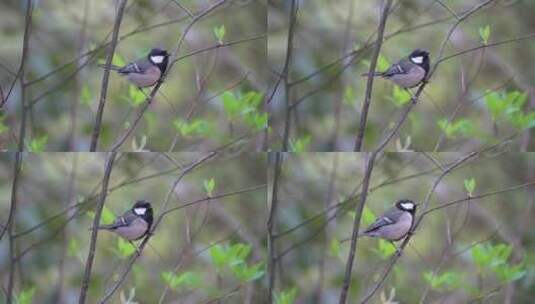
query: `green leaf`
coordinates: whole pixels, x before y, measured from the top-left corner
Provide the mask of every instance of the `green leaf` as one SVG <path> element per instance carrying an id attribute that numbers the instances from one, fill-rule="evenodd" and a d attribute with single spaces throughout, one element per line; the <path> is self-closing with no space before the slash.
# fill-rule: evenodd
<path id="1" fill-rule="evenodd" d="M 136 250 L 135 246 L 130 243 L 122 238 L 118 238 L 117 249 L 118 247 L 119 256 L 123 258 L 126 258 L 132 255 Z"/>
<path id="2" fill-rule="evenodd" d="M 452 290 L 456 289 L 460 286 L 462 282 L 462 278 L 460 274 L 456 272 L 452 271 L 447 271 L 439 275 L 435 275 L 430 271 L 423 273 L 424 280 L 432 287 L 430 288 L 441 291 L 446 290 Z"/>
<path id="3" fill-rule="evenodd" d="M 331 256 L 336 257 L 338 257 L 340 253 L 340 242 L 335 238 L 333 238 L 330 243 L 330 247 L 329 248 Z"/>
<path id="4" fill-rule="evenodd" d="M 476 182 L 474 178 L 472 176 L 472 178 L 464 180 L 464 186 L 470 197 L 473 196 L 473 192 L 475 188 L 476 184 Z"/>
<path id="5" fill-rule="evenodd" d="M 75 257 L 78 255 L 79 245 L 78 247 L 78 242 L 76 238 L 70 238 L 67 251 L 68 256 Z"/>
<path id="6" fill-rule="evenodd" d="M 228 91 L 227 91 L 222 94 L 222 96 L 223 104 L 225 112 L 231 121 L 232 120 L 240 113 L 241 106 L 240 101 L 232 92 Z"/>
<path id="7" fill-rule="evenodd" d="M 224 249 L 221 245 L 217 244 L 210 248 L 210 252 L 211 260 L 214 265 L 219 272 L 223 269 L 228 260 L 226 251 Z"/>
<path id="8" fill-rule="evenodd" d="M 4 122 L 6 118 L 7 117 L 3 114 L 0 114 L 0 134 L 7 132 L 9 129 L 5 124 Z"/>
<path id="9" fill-rule="evenodd" d="M 507 103 L 500 93 L 496 92 L 490 92 L 492 93 L 487 92 L 485 96 L 485 103 L 491 115 L 492 120 L 495 121 L 503 114 L 504 114 L 507 108 Z"/>
<path id="10" fill-rule="evenodd" d="M 115 219 L 115 215 L 104 205 L 102 211 L 100 220 L 100 224 L 103 225 L 107 225 L 113 223 Z"/>
<path id="11" fill-rule="evenodd" d="M 204 180 L 203 182 L 204 188 L 208 196 L 208 197 L 212 197 L 213 191 L 215 187 L 215 182 L 214 178 L 210 178 L 209 180 Z"/>
<path id="12" fill-rule="evenodd" d="M 17 296 L 16 294 L 16 303 L 19 304 L 31 304 L 33 301 L 33 299 L 36 289 L 35 287 L 30 287 L 32 288 L 27 288 L 22 290 Z"/>
<path id="13" fill-rule="evenodd" d="M 257 130 L 261 130 L 267 128 L 268 126 L 268 122 L 269 116 L 267 112 L 263 112 L 265 113 L 255 113 L 254 118 L 254 125 Z"/>
<path id="14" fill-rule="evenodd" d="M 513 266 L 506 264 L 500 267 L 498 267 L 495 271 L 498 278 L 498 279 L 504 283 L 509 283 L 518 280 L 522 278 L 526 275 L 527 272 L 523 263 L 519 263 L 519 264 Z"/>
<path id="15" fill-rule="evenodd" d="M 461 135 L 466 137 L 470 137 L 473 133 L 474 128 L 472 122 L 466 119 L 458 119 L 457 121 L 449 122 L 448 119 L 441 119 L 438 121 L 438 125 L 445 134 L 447 138 L 454 138 Z"/>
<path id="16" fill-rule="evenodd" d="M 185 121 L 179 118 L 178 118 L 173 121 L 173 125 L 179 134 L 183 137 L 189 137 L 200 136 L 208 134 L 211 132 L 211 128 L 210 124 L 206 121 L 202 119 L 196 119 L 190 122 Z"/>
<path id="17" fill-rule="evenodd" d="M 226 30 L 224 25 L 220 25 L 213 28 L 214 33 L 217 39 L 219 44 L 222 44 L 225 36 Z"/>
<path id="18" fill-rule="evenodd" d="M 491 26 L 487 25 L 484 27 L 480 27 L 479 30 L 479 34 L 482 40 L 483 44 L 487 45 L 488 44 L 488 40 L 490 36 L 490 27 Z"/>
<path id="19" fill-rule="evenodd" d="M 265 263 L 261 262 L 250 266 L 242 263 L 234 265 L 231 269 L 233 273 L 238 280 L 242 282 L 248 282 L 256 280 L 262 277 L 265 272 L 264 268 L 264 264 Z"/>
<path id="20" fill-rule="evenodd" d="M 354 89 L 352 86 L 346 86 L 344 90 L 344 97 L 343 99 L 344 103 L 348 105 L 349 106 L 354 106 L 356 103 L 356 97 Z"/>
<path id="21" fill-rule="evenodd" d="M 379 239 L 378 246 L 378 252 L 383 258 L 387 258 L 391 256 L 396 252 L 396 248 L 391 242 L 383 240 L 384 239 Z"/>
<path id="22" fill-rule="evenodd" d="M 275 304 L 293 304 L 295 301 L 296 296 L 298 291 L 296 287 L 291 288 L 291 289 L 279 292 L 274 294 Z"/>
<path id="23" fill-rule="evenodd" d="M 125 66 L 126 64 L 124 59 L 119 53 L 115 52 L 112 60 L 112 64 L 119 67 Z"/>
<path id="24" fill-rule="evenodd" d="M 161 273 L 161 276 L 165 283 L 172 289 L 182 288 L 191 289 L 199 287 L 201 284 L 201 279 L 197 273 L 189 271 L 183 272 L 178 275 L 170 271 Z"/>
<path id="25" fill-rule="evenodd" d="M 145 101 L 146 97 L 143 91 L 135 86 L 131 85 L 130 85 L 128 89 L 128 96 L 129 96 L 128 100 L 130 104 L 134 107 L 136 107 L 143 103 Z"/>
<path id="26" fill-rule="evenodd" d="M 93 99 L 89 86 L 86 84 L 84 84 L 81 89 L 80 96 L 80 102 L 82 105 L 89 106 L 91 103 Z"/>
<path id="27" fill-rule="evenodd" d="M 290 139 L 290 152 L 297 152 L 295 153 L 305 152 L 311 141 L 311 135 L 307 135 L 303 137 L 296 140 Z"/>
<path id="28" fill-rule="evenodd" d="M 366 206 L 365 206 L 363 210 L 362 216 L 362 220 L 364 225 L 367 226 L 371 224 L 375 221 L 376 217 L 372 210 Z"/>
<path id="29" fill-rule="evenodd" d="M 390 66 L 390 64 L 388 60 L 381 54 L 379 54 L 377 62 L 377 70 L 380 71 L 386 71 Z"/>
<path id="30" fill-rule="evenodd" d="M 394 104 L 398 106 L 402 106 L 410 102 L 412 96 L 411 95 L 408 91 L 397 86 L 393 86 L 393 98 Z"/>
<path id="31" fill-rule="evenodd" d="M 46 135 L 42 135 L 44 136 L 34 138 L 31 140 L 29 144 L 27 144 L 27 150 L 30 152 L 42 152 L 45 150 L 46 144 L 48 140 L 48 136 Z"/>

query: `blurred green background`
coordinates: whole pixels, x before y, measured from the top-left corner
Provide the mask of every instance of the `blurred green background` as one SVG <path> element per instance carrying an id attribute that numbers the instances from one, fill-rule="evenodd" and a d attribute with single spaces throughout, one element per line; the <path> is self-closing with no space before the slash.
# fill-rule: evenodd
<path id="1" fill-rule="evenodd" d="M 261 131 L 267 125 L 267 116 L 257 102 L 248 104 L 239 109 L 239 115 L 230 116 L 229 107 L 223 104 L 223 92 L 240 100 L 242 95 L 254 93 L 262 97 L 265 65 L 266 47 L 266 6 L 261 0 L 248 1 L 228 1 L 200 20 L 192 27 L 178 52 L 179 61 L 175 64 L 135 132 L 121 148 L 128 151 L 138 150 L 167 151 L 172 147 L 180 151 L 199 151 L 212 150 L 230 141 L 246 136 L 242 143 L 249 151 L 262 149 Z M 33 103 L 28 120 L 29 131 L 25 143 L 26 149 L 33 151 L 87 151 L 99 100 L 103 70 L 96 65 L 105 59 L 105 49 L 100 47 L 104 41 L 110 41 L 118 1 L 34 1 L 34 6 L 26 78 L 29 103 Z M 174 1 L 158 0 L 128 1 L 119 34 L 121 38 L 116 50 L 115 63 L 126 63 L 146 55 L 151 48 L 158 47 L 173 52 L 191 19 Z M 0 85 L 6 98 L 20 63 L 24 27 L 25 1 L 8 1 L 0 2 Z M 110 79 L 99 150 L 108 150 L 124 128 L 131 124 L 135 113 L 144 101 L 144 96 L 113 71 Z M 17 83 L 0 115 L 0 149 L 15 150 L 21 118 L 20 88 Z M 178 2 L 193 14 L 200 14 L 217 1 L 188 1 Z M 229 46 L 214 48 L 220 43 L 236 43 Z M 202 50 L 206 51 L 193 55 L 186 55 Z"/>
<path id="2" fill-rule="evenodd" d="M 259 303 L 266 297 L 262 282 L 265 271 L 264 240 L 264 220 L 266 216 L 266 156 L 259 154 L 222 155 L 210 160 L 185 175 L 171 195 L 168 209 L 207 198 L 208 192 L 214 197 L 221 194 L 243 191 L 232 195 L 203 201 L 169 213 L 165 216 L 122 286 L 115 294 L 110 303 L 125 303 L 120 294 L 126 299 L 135 294 L 131 300 L 140 303 L 157 303 L 167 286 L 168 290 L 162 303 L 202 303 L 228 294 L 227 303 Z M 17 256 L 21 256 L 16 268 L 15 293 L 19 298 L 33 293 L 33 301 L 20 303 L 77 303 L 89 247 L 92 222 L 103 173 L 105 153 L 44 153 L 24 155 L 22 173 L 19 186 L 18 209 L 15 219 L 15 243 Z M 118 155 L 111 176 L 108 195 L 101 223 L 129 209 L 137 199 L 145 199 L 152 202 L 155 218 L 161 214 L 166 195 L 185 167 L 205 155 L 201 153 L 132 153 Z M 123 271 L 135 249 L 112 232 L 99 231 L 95 256 L 87 303 L 97 303 Z M 14 154 L 4 152 L 0 157 L 0 222 L 4 225 L 8 217 Z M 4 303 L 9 265 L 9 240 L 7 233 L 0 242 L 0 271 L 3 290 L 0 303 Z"/>
<path id="3" fill-rule="evenodd" d="M 383 285 L 369 303 L 438 303 L 531 303 L 535 292 L 535 254 L 534 193 L 535 187 L 531 185 L 505 193 L 472 200 L 432 212 L 426 215 Z M 350 245 L 347 239 L 351 237 L 354 213 L 364 169 L 365 157 L 357 153 L 306 153 L 302 154 L 286 154 L 283 162 L 278 195 L 279 205 L 276 217 L 275 242 L 278 266 L 276 273 L 276 288 L 278 295 L 296 299 L 293 303 L 338 303 Z M 387 153 L 378 159 L 371 178 L 369 195 L 367 199 L 360 228 L 363 229 L 400 199 L 411 199 L 421 204 L 433 183 L 442 171 L 437 164 L 445 168 L 463 155 L 455 153 L 424 154 L 420 153 Z M 456 169 L 439 184 L 430 202 L 431 207 L 467 197 L 468 190 L 475 196 L 530 182 L 535 182 L 535 154 L 489 153 Z M 383 271 L 395 250 L 388 242 L 362 237 L 358 241 L 348 303 L 360 303 Z"/>
<path id="4" fill-rule="evenodd" d="M 399 132 L 386 148 L 391 151 L 409 150 L 422 151 L 471 151 L 485 144 L 516 133 L 515 143 L 520 150 L 535 150 L 535 144 L 532 138 L 535 125 L 535 71 L 534 67 L 535 35 L 528 39 L 475 51 L 441 63 Z M 382 1 L 324 0 L 299 1 L 297 19 L 294 27 L 293 54 L 289 70 L 289 79 L 292 84 L 289 91 L 290 103 L 300 103 L 291 114 L 290 151 L 352 151 L 354 146 L 367 79 L 360 74 L 368 72 L 372 49 L 368 48 L 354 56 L 343 57 L 375 41 Z M 436 63 L 442 41 L 456 20 L 452 13 L 437 1 L 393 1 L 392 11 L 387 20 L 385 37 L 377 70 L 382 71 L 418 47 L 430 51 L 431 64 Z M 535 1 L 494 1 L 462 22 L 452 36 L 445 49 L 445 56 L 470 48 L 535 34 L 535 22 L 531 14 L 535 9 Z M 371 151 L 398 119 L 410 97 L 387 80 L 375 78 L 363 150 Z M 286 57 L 291 1 L 270 1 L 268 20 L 268 63 L 270 67 L 270 95 L 282 71 Z M 271 149 L 281 150 L 284 126 L 285 104 L 284 84 L 280 83 L 271 104 Z M 475 0 L 463 1 L 440 1 L 459 16 L 484 1 Z M 518 91 L 518 96 L 501 96 Z M 486 95 L 488 91 L 493 91 L 496 95 Z M 449 121 L 454 112 L 455 118 Z"/>

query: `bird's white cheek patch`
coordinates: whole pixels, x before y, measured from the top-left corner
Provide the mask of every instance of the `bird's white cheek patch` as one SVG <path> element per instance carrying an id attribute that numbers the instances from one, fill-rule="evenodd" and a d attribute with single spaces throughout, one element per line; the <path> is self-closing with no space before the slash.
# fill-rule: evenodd
<path id="1" fill-rule="evenodd" d="M 151 60 L 155 63 L 158 64 L 163 62 L 164 58 L 164 56 L 156 55 L 158 56 L 151 56 Z"/>
<path id="2" fill-rule="evenodd" d="M 423 61 L 423 56 L 415 56 L 417 57 L 413 57 L 411 58 L 412 62 L 414 62 L 416 64 L 421 64 Z"/>
<path id="3" fill-rule="evenodd" d="M 410 203 L 402 203 L 401 205 L 404 209 L 411 210 L 414 208 L 414 205 Z"/>
<path id="4" fill-rule="evenodd" d="M 144 215 L 146 212 L 146 208 L 134 208 L 134 212 L 138 215 Z"/>

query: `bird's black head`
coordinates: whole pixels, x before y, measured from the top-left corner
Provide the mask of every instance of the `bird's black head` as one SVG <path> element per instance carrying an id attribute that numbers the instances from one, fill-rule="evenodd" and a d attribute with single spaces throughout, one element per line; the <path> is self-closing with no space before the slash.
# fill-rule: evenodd
<path id="1" fill-rule="evenodd" d="M 153 48 L 149 53 L 147 58 L 152 64 L 157 65 L 163 75 L 164 71 L 165 73 L 168 63 L 169 53 L 165 50 L 157 48 Z"/>
<path id="2" fill-rule="evenodd" d="M 420 49 L 416 49 L 408 57 L 411 62 L 420 66 L 425 69 L 427 75 L 428 71 L 429 73 L 430 65 L 429 53 L 425 50 Z"/>
<path id="3" fill-rule="evenodd" d="M 405 199 L 400 199 L 402 200 L 398 200 L 395 204 L 396 207 L 402 211 L 404 211 L 414 214 L 416 211 L 417 204 L 415 203 L 411 200 Z"/>
<path id="4" fill-rule="evenodd" d="M 150 202 L 143 200 L 138 200 L 134 205 L 132 208 L 132 212 L 138 216 L 143 218 L 148 224 L 150 229 L 153 221 L 153 210 L 151 206 Z"/>

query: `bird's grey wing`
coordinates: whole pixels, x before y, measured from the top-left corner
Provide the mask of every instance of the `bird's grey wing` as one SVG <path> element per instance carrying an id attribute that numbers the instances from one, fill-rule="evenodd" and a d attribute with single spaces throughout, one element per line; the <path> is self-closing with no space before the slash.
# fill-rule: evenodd
<path id="1" fill-rule="evenodd" d="M 105 225 L 100 227 L 100 228 L 107 229 L 116 229 L 120 227 L 128 226 L 132 221 L 133 221 L 138 217 L 131 211 L 127 211 L 121 216 L 117 217 L 113 223 L 109 225 Z"/>
<path id="2" fill-rule="evenodd" d="M 118 70 L 118 72 L 123 74 L 136 73 L 141 73 L 151 67 L 153 65 L 145 58 L 140 58 L 128 64 L 122 68 Z"/>
<path id="3" fill-rule="evenodd" d="M 382 73 L 382 76 L 385 77 L 390 77 L 394 75 L 404 74 L 408 73 L 409 68 L 405 63 L 407 62 L 402 61 L 399 63 L 397 63 L 390 66 L 388 70 Z"/>
<path id="4" fill-rule="evenodd" d="M 403 213 L 404 212 L 396 208 L 392 208 L 386 212 L 373 223 L 368 227 L 366 229 L 364 232 L 365 233 L 371 232 L 378 229 L 378 228 L 396 223 L 399 218 Z"/>

